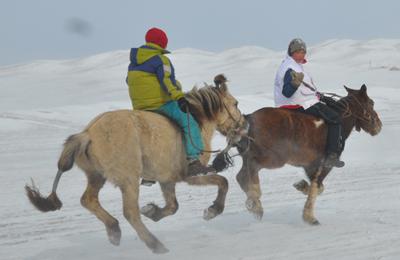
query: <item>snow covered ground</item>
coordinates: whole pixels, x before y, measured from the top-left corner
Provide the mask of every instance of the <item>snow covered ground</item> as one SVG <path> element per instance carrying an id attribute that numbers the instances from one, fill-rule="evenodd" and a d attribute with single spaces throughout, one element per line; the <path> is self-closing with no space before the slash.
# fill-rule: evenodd
<path id="1" fill-rule="evenodd" d="M 228 193 L 225 212 L 212 221 L 202 220 L 202 211 L 211 204 L 217 194 L 214 187 L 193 187 L 178 183 L 177 194 L 181 209 L 174 215 L 156 223 L 144 218 L 145 225 L 169 248 L 170 253 L 161 256 L 152 254 L 139 239 L 122 215 L 120 191 L 108 183 L 99 195 L 105 208 L 120 221 L 122 232 L 121 246 L 115 247 L 109 244 L 103 224 L 81 206 L 79 201 L 86 184 L 85 175 L 76 168 L 63 175 L 58 191 L 63 207 L 60 211 L 43 214 L 33 209 L 25 196 L 23 187 L 32 177 L 43 193 L 49 193 L 56 171 L 56 163 L 65 137 L 81 130 L 91 118 L 104 111 L 130 107 L 125 80 L 129 51 L 117 51 L 80 59 L 56 61 L 46 60 L 0 68 L 0 259 L 240 259 L 244 260 L 285 259 L 400 259 L 400 142 L 398 136 L 400 128 L 400 40 L 379 39 L 370 41 L 332 40 L 310 47 L 308 69 L 321 90 L 345 94 L 342 84 L 357 89 L 365 82 L 383 123 L 382 133 L 375 137 L 356 132 L 351 135 L 342 158 L 347 163 L 345 168 L 334 170 L 325 181 L 325 191 L 317 200 L 316 215 L 322 224 L 314 228 L 302 222 L 301 216 L 305 197 L 293 188 L 292 184 L 303 177 L 302 170 L 289 166 L 273 171 L 262 170 L 261 177 L 263 194 L 264 218 L 260 221 L 255 220 L 244 207 L 245 196 L 234 179 L 241 166 L 241 159 L 236 157 L 235 166 L 223 173 L 229 180 L 230 188 Z M 171 56 L 179 78 L 187 91 L 195 84 L 210 83 L 217 73 L 226 73 L 231 91 L 238 99 L 242 112 L 249 113 L 263 106 L 273 106 L 272 93 L 274 75 L 285 53 L 251 46 L 214 53 L 191 49 L 176 50 Z M 163 200 L 158 186 L 141 188 L 141 205 L 151 201 L 162 204 Z M 213 147 L 223 147 L 224 139 L 216 134 Z"/>

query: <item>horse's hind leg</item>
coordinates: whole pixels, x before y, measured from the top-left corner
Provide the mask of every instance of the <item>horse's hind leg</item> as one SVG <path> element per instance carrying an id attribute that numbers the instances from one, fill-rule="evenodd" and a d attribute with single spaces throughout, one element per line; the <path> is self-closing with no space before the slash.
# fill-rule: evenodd
<path id="1" fill-rule="evenodd" d="M 247 159 L 243 158 L 243 164 L 241 169 L 237 175 L 236 178 L 242 190 L 246 193 L 247 197 L 246 204 L 246 208 L 254 215 L 256 219 L 261 219 L 263 215 L 263 209 L 262 204 L 260 200 L 261 196 L 261 192 L 259 180 L 258 169 L 250 165 L 252 164 L 248 162 Z"/>
<path id="2" fill-rule="evenodd" d="M 207 175 L 205 176 L 201 176 L 187 177 L 184 181 L 191 185 L 214 185 L 218 186 L 218 194 L 216 199 L 211 206 L 204 210 L 204 214 L 203 217 L 205 220 L 209 220 L 215 217 L 223 212 L 225 204 L 225 200 L 228 189 L 228 182 L 225 177 L 218 175 Z"/>
<path id="3" fill-rule="evenodd" d="M 130 180 L 122 186 L 120 186 L 122 194 L 123 200 L 123 212 L 125 217 L 133 227 L 136 231 L 139 237 L 146 245 L 149 248 L 155 253 L 164 253 L 169 252 L 164 246 L 146 227 L 141 220 L 138 202 L 139 190 L 139 179 L 136 180 Z"/>
<path id="4" fill-rule="evenodd" d="M 86 173 L 88 181 L 87 187 L 84 193 L 81 198 L 81 204 L 86 208 L 105 224 L 108 236 L 110 242 L 115 245 L 119 245 L 121 237 L 121 231 L 119 225 L 118 220 L 112 216 L 103 208 L 99 202 L 98 194 L 100 190 L 103 186 L 106 180 L 104 177 L 97 173 L 87 172 Z"/>
<path id="5" fill-rule="evenodd" d="M 163 193 L 164 198 L 166 202 L 166 205 L 162 208 L 153 203 L 150 203 L 145 206 L 141 208 L 141 213 L 154 221 L 158 221 L 167 216 L 175 214 L 178 209 L 178 203 L 176 198 L 175 189 L 175 185 L 177 185 L 173 182 L 170 182 L 166 183 L 160 183 L 160 186 Z"/>

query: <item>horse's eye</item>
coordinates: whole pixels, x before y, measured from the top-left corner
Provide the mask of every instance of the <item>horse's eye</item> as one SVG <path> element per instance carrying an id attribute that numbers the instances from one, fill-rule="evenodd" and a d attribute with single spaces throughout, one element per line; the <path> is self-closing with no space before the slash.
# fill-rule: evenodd
<path id="1" fill-rule="evenodd" d="M 370 106 L 374 107 L 374 101 L 371 100 L 368 102 Z"/>
<path id="2" fill-rule="evenodd" d="M 237 100 L 234 104 L 237 108 L 238 106 L 238 102 Z"/>

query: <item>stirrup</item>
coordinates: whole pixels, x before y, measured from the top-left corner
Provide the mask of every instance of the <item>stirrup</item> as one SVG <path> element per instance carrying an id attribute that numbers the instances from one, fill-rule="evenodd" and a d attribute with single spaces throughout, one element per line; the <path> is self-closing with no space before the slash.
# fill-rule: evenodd
<path id="1" fill-rule="evenodd" d="M 141 185 L 150 187 L 151 186 L 157 182 L 155 181 L 150 180 L 142 179 L 141 181 Z"/>

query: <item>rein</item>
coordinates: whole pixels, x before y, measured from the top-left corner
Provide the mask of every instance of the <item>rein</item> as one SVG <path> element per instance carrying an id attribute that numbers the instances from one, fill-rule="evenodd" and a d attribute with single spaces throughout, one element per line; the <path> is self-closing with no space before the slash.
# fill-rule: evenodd
<path id="1" fill-rule="evenodd" d="M 362 120 L 368 122 L 371 120 L 371 114 L 367 112 L 367 111 L 361 103 L 357 98 L 357 97 L 353 95 L 349 95 L 350 98 L 354 98 L 355 100 L 363 111 L 363 115 L 359 116 L 355 114 L 351 111 L 349 102 L 347 100 L 343 100 L 341 99 L 337 101 L 337 104 L 339 104 L 342 106 L 338 108 L 344 110 L 342 117 L 345 118 L 352 116 L 356 118 L 357 119 Z M 328 95 L 331 97 L 343 98 L 342 96 L 338 95 L 335 93 L 322 92 L 318 92 L 316 88 L 313 87 L 309 84 L 303 81 L 302 80 L 303 85 L 318 95 Z"/>
<path id="2" fill-rule="evenodd" d="M 218 153 L 222 151 L 220 149 L 216 150 L 205 150 L 198 147 L 195 144 L 192 138 L 190 123 L 190 112 L 188 106 L 186 109 L 187 122 L 188 126 L 188 133 L 190 141 L 193 147 L 202 153 L 204 152 L 207 153 Z"/>
<path id="3" fill-rule="evenodd" d="M 342 99 L 338 100 L 336 104 L 334 105 L 338 105 L 339 109 L 343 109 L 341 110 L 344 111 L 342 116 L 343 118 L 347 118 L 351 116 L 355 117 L 357 119 L 368 122 L 372 119 L 371 115 L 364 107 L 362 103 L 358 100 L 356 96 L 352 95 L 349 95 L 349 98 L 354 99 L 362 110 L 363 114 L 364 115 L 360 116 L 356 114 L 353 113 L 350 108 L 350 103 L 348 100 Z M 332 94 L 335 96 L 340 97 L 340 96 L 333 93 L 322 93 L 323 94 L 327 94 L 333 96 Z"/>
<path id="4" fill-rule="evenodd" d="M 302 84 L 306 87 L 313 91 L 314 92 L 318 93 L 317 89 L 313 87 L 309 84 L 303 81 L 302 80 Z"/>
<path id="5" fill-rule="evenodd" d="M 228 109 L 225 103 L 226 102 L 221 101 L 230 118 L 235 122 L 237 126 L 240 124 L 240 118 L 239 120 L 235 119 L 231 113 Z"/>

